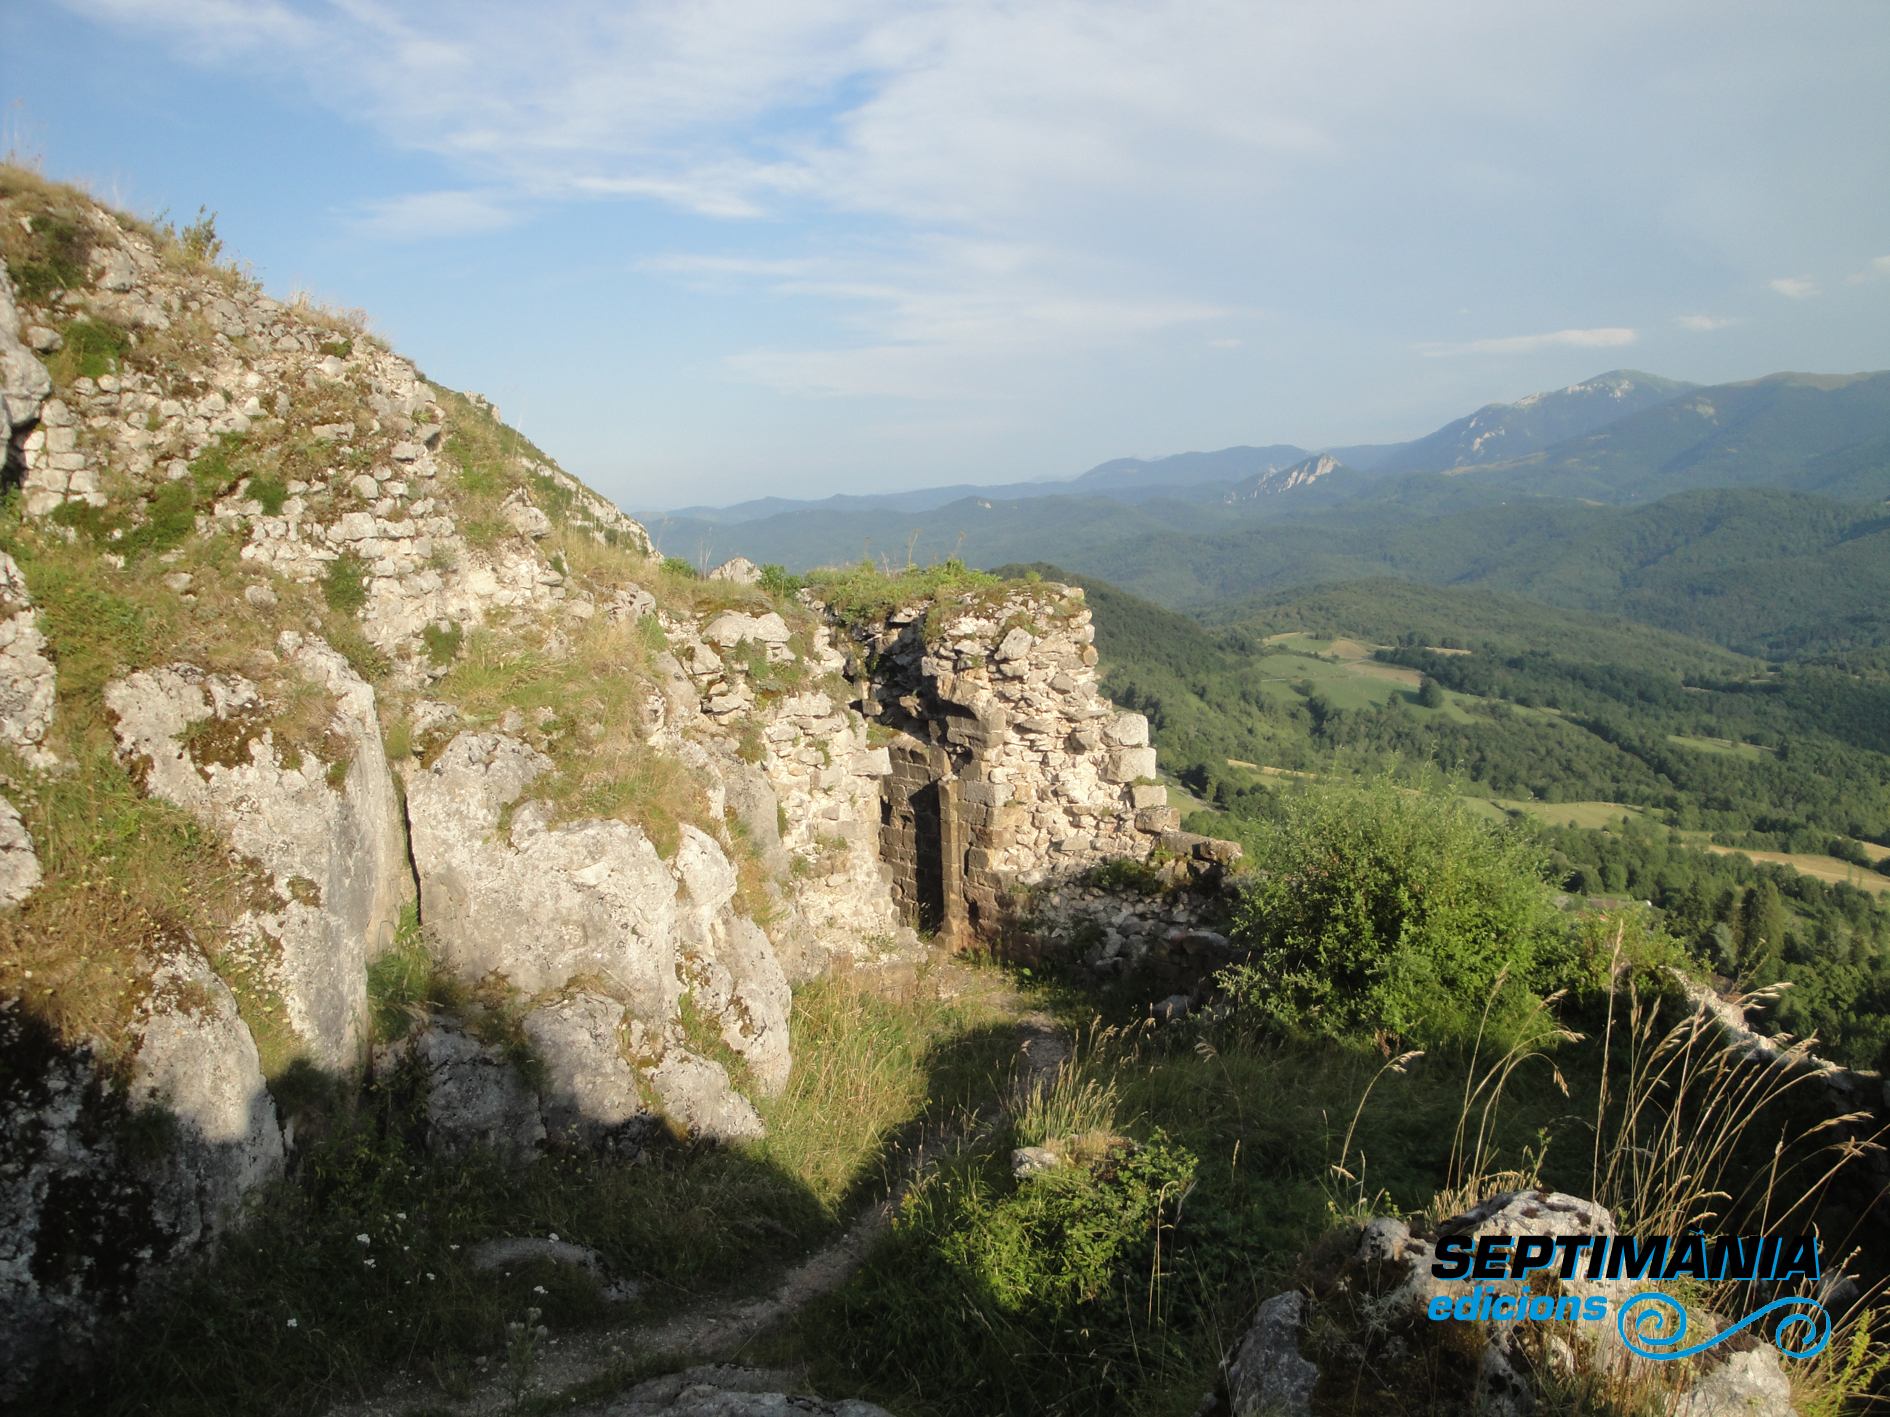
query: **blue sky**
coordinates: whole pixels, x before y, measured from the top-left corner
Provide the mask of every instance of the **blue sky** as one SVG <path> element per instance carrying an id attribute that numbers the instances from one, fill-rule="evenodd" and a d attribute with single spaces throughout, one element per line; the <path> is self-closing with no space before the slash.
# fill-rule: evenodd
<path id="1" fill-rule="evenodd" d="M 268 286 L 370 311 L 379 330 L 444 384 L 481 391 L 568 468 L 631 508 L 1074 475 L 1106 458 L 1275 442 L 1315 445 L 1413 437 L 1478 406 L 1625 366 L 1711 383 L 1789 369 L 1841 372 L 1890 367 L 1890 12 L 1882 0 L 1370 3 L 751 0 L 406 4 L 367 0 L 9 0 L 0 14 L 8 145 L 134 211 L 192 217 L 203 204 Z"/>

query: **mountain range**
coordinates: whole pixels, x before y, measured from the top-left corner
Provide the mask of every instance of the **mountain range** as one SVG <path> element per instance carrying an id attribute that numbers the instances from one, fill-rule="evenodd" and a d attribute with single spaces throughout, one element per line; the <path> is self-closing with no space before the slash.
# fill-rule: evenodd
<path id="1" fill-rule="evenodd" d="M 1052 495 L 1105 495 L 1132 502 L 1174 494 L 1178 489 L 1258 482 L 1306 461 L 1315 454 L 1294 444 L 1239 446 L 1211 452 L 1186 452 L 1156 459 L 1118 458 L 1098 465 L 1072 479 L 984 485 L 967 483 L 876 494 L 842 494 L 815 501 L 768 497 L 719 508 L 698 506 L 645 514 L 645 520 L 737 524 L 796 511 L 932 510 L 964 499 L 1011 500 Z M 1698 386 L 1636 371 L 1616 370 L 1561 390 L 1532 394 L 1512 404 L 1490 404 L 1419 439 L 1401 443 L 1321 449 L 1350 470 L 1380 472 L 1440 471 L 1481 466 L 1528 454 L 1601 427 Z"/>
<path id="2" fill-rule="evenodd" d="M 1006 498 L 987 487 L 930 507 L 919 492 L 897 507 L 843 498 L 728 522 L 670 516 L 649 524 L 664 551 L 708 566 L 735 554 L 796 569 L 869 559 L 898 565 L 957 556 L 974 566 L 1041 560 L 1096 575 L 1176 609 L 1200 609 L 1291 584 L 1387 575 L 1440 583 L 1491 584 L 1549 601 L 1594 584 L 1597 565 L 1623 568 L 1614 595 L 1642 600 L 1651 621 L 1762 654 L 1826 634 L 1816 621 L 1847 578 L 1890 596 L 1890 545 L 1874 532 L 1890 492 L 1890 372 L 1837 376 L 1784 373 L 1738 383 L 1702 387 L 1620 370 L 1550 394 L 1486 408 L 1409 444 L 1311 452 L 1283 445 L 1107 463 L 1066 484 L 1026 484 Z M 1776 556 L 1800 558 L 1795 573 L 1824 587 L 1789 613 L 1762 582 L 1776 571 L 1735 570 Z M 1721 613 L 1742 596 L 1766 600 L 1765 614 Z M 1635 613 L 1604 598 L 1560 602 Z M 1687 558 L 1679 549 L 1696 541 L 1716 549 Z"/>

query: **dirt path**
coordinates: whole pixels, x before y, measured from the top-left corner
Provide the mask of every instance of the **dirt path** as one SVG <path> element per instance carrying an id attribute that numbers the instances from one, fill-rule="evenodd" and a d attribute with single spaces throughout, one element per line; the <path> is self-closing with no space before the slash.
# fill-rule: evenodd
<path id="1" fill-rule="evenodd" d="M 1017 1067 L 1010 1094 L 995 1098 L 965 1123 L 927 1128 L 907 1153 L 902 1178 L 887 1197 L 865 1208 L 842 1234 L 784 1273 L 770 1296 L 702 1300 L 660 1324 L 571 1332 L 548 1340 L 541 1350 L 533 1382 L 534 1400 L 541 1401 L 611 1373 L 637 1355 L 731 1361 L 757 1336 L 847 1282 L 886 1230 L 907 1192 L 938 1162 L 977 1144 L 997 1129 L 1008 1107 L 1019 1105 L 1035 1087 L 1052 1081 L 1069 1056 L 1069 1049 L 1050 1016 L 1032 1011 L 1016 1021 Z M 433 1383 L 405 1373 L 390 1378 L 371 1399 L 331 1407 L 325 1417 L 399 1417 L 417 1410 L 456 1417 L 489 1417 L 513 1410 L 508 1375 L 496 1359 L 465 1399 L 450 1399 Z M 598 1417 L 616 1398 L 562 1409 L 581 1417 Z"/>

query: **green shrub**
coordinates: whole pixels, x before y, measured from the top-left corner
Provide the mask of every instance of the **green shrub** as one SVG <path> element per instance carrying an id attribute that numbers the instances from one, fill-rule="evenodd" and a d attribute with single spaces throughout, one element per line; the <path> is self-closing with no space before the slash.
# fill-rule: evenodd
<path id="1" fill-rule="evenodd" d="M 351 615 L 364 607 L 367 601 L 366 579 L 369 571 L 366 563 L 354 552 L 345 552 L 330 564 L 321 581 L 323 597 L 330 608 L 337 612 Z"/>
<path id="2" fill-rule="evenodd" d="M 774 596 L 786 596 L 801 588 L 806 583 L 805 578 L 789 573 L 784 566 L 776 564 L 768 564 L 761 567 L 760 586 Z"/>
<path id="3" fill-rule="evenodd" d="M 698 573 L 695 567 L 682 557 L 666 557 L 662 564 L 662 569 L 668 573 L 686 579 L 698 579 Z"/>
<path id="4" fill-rule="evenodd" d="M 389 672 L 392 666 L 390 659 L 370 642 L 358 624 L 350 620 L 331 621 L 324 626 L 323 634 L 331 646 L 347 660 L 356 673 L 369 682 L 377 682 Z"/>
<path id="5" fill-rule="evenodd" d="M 975 1392 L 975 1411 L 993 1413 L 1114 1410 L 1162 1362 L 1170 1338 L 1154 1276 L 1158 1232 L 1173 1224 L 1194 1177 L 1196 1157 L 1158 1135 L 1144 1146 L 1121 1142 L 1092 1167 L 1066 1165 L 1019 1182 L 1000 1161 L 952 1169 L 909 1202 L 896 1219 L 893 1236 L 840 1297 L 831 1334 L 846 1363 L 879 1388 L 936 1401 L 939 1394 Z"/>
<path id="6" fill-rule="evenodd" d="M 75 288 L 84 284 L 91 248 L 91 238 L 81 224 L 58 217 L 40 215 L 30 218 L 31 254 L 7 263 L 19 298 L 40 305 L 58 290 Z"/>
<path id="7" fill-rule="evenodd" d="M 121 327 L 101 320 L 79 319 L 66 324 L 61 333 L 65 343 L 59 355 L 63 365 L 59 372 L 69 378 L 95 378 L 118 372 L 122 360 L 133 344 L 130 333 Z"/>
<path id="8" fill-rule="evenodd" d="M 250 480 L 246 490 L 249 497 L 259 503 L 264 514 L 270 516 L 279 516 L 289 495 L 286 485 L 278 479 L 267 477 L 257 477 Z"/>
<path id="9" fill-rule="evenodd" d="M 435 667 L 444 667 L 453 661 L 463 642 L 463 628 L 458 622 L 443 625 L 431 623 L 424 627 L 422 634 L 427 657 Z"/>
<path id="10" fill-rule="evenodd" d="M 1538 960 L 1560 936 L 1561 923 L 1542 884 L 1547 859 L 1526 837 L 1478 818 L 1457 797 L 1399 789 L 1382 779 L 1363 792 L 1331 789 L 1285 798 L 1278 817 L 1244 834 L 1254 870 L 1235 913 L 1234 934 L 1253 954 L 1224 977 L 1242 1000 L 1276 1029 L 1350 1039 L 1395 1037 L 1427 1044 L 1469 1038 L 1479 1030 L 1486 1002 L 1499 992 L 1493 1020 L 1526 1003 Z"/>

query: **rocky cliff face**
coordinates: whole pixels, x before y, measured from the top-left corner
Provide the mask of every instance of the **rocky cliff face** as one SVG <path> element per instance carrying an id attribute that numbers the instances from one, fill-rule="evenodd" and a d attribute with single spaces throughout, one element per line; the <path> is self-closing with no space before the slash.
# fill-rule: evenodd
<path id="1" fill-rule="evenodd" d="M 1142 854 L 1171 825 L 1143 722 L 1100 697 L 1081 593 L 1047 585 L 951 594 L 870 614 L 764 593 L 744 562 L 697 582 L 665 571 L 643 529 L 504 428 L 487 401 L 441 388 L 346 317 L 280 300 L 173 238 L 65 190 L 14 177 L 0 183 L 0 405 L 18 516 L 0 543 L 0 903 L 16 913 L 73 886 L 71 865 L 44 867 L 46 821 L 18 810 L 46 773 L 116 773 L 122 790 L 186 815 L 224 851 L 243 886 L 211 929 L 158 929 L 119 946 L 133 962 L 95 1009 L 41 1012 L 46 993 L 1 949 L 0 1364 L 13 1373 L 122 1308 L 149 1273 L 209 1246 L 257 1187 L 294 1170 L 296 1118 L 283 1079 L 310 1068 L 347 1087 L 403 1069 L 426 1089 L 426 1135 L 442 1156 L 480 1148 L 524 1162 L 547 1147 L 636 1152 L 661 1128 L 734 1143 L 762 1135 L 765 1102 L 791 1078 L 790 988 L 835 966 L 910 958 L 920 924 L 960 942 L 1003 935 L 1017 890 L 1056 885 L 1109 855 Z M 465 999 L 476 995 L 513 1022 L 503 1047 L 471 1012 L 443 1003 L 376 1033 L 375 962 L 416 952 Z M 89 627 L 104 615 L 118 662 L 94 663 Z"/>

